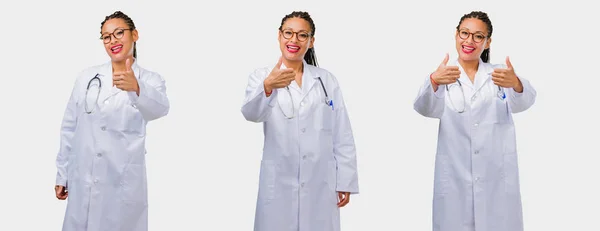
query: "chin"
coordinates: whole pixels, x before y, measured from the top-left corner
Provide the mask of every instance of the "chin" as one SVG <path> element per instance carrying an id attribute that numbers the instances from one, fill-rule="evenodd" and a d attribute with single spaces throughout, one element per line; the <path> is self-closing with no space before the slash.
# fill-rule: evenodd
<path id="1" fill-rule="evenodd" d="M 290 53 L 286 52 L 284 53 L 285 59 L 287 59 L 289 61 L 302 61 L 304 56 L 304 55 L 297 53 Z"/>
<path id="2" fill-rule="evenodd" d="M 459 58 L 463 61 L 479 61 L 480 57 L 480 54 L 466 54 L 461 52 L 459 55 Z"/>
<path id="3" fill-rule="evenodd" d="M 118 54 L 111 54 L 113 53 L 109 54 L 110 57 L 112 62 L 118 62 L 125 61 L 126 57 L 125 55 L 120 53 Z"/>

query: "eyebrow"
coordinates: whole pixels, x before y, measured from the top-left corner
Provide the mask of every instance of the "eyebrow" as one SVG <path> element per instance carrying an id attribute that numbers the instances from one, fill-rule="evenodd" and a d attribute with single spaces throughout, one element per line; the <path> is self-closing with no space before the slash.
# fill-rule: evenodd
<path id="1" fill-rule="evenodd" d="M 481 33 L 485 35 L 486 33 L 482 31 L 476 31 L 472 33 Z M 460 30 L 465 29 L 469 31 L 471 31 L 469 28 L 463 27 L 458 30 Z"/>
<path id="2" fill-rule="evenodd" d="M 126 29 L 122 27 L 119 27 L 115 28 L 112 32 L 104 31 L 106 32 L 101 32 L 102 36 L 103 35 L 107 34 L 112 33 L 119 29 Z"/>
<path id="3" fill-rule="evenodd" d="M 307 33 L 311 31 L 308 30 L 300 30 L 296 32 L 307 32 Z M 282 29 L 284 30 L 288 29 L 294 31 L 293 28 L 287 27 Z"/>

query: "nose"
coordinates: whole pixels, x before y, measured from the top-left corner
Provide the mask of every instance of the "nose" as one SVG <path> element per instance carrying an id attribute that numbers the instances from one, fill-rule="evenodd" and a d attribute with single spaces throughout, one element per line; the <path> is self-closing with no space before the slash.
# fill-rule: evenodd
<path id="1" fill-rule="evenodd" d="M 298 38 L 298 34 L 296 33 L 294 33 L 290 39 L 291 42 L 297 43 L 299 41 Z"/>
<path id="2" fill-rule="evenodd" d="M 475 38 L 474 39 L 475 35 L 473 34 L 472 33 L 468 39 L 470 43 L 471 42 L 475 43 L 475 40 L 474 42 Z"/>
<path id="3" fill-rule="evenodd" d="M 465 40 L 464 38 L 464 43 L 470 44 L 474 44 L 475 43 L 474 39 L 474 35 L 470 34 L 469 35 Z"/>
<path id="4" fill-rule="evenodd" d="M 116 36 L 111 34 L 110 37 L 110 43 L 111 45 L 115 45 L 116 44 L 118 39 L 117 40 Z"/>

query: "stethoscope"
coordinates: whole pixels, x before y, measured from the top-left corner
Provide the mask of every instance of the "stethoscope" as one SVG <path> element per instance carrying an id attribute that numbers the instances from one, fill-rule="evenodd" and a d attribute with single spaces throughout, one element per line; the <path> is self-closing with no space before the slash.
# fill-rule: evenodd
<path id="1" fill-rule="evenodd" d="M 446 90 L 448 93 L 448 95 L 450 103 L 455 110 L 459 113 L 461 113 L 465 112 L 466 108 L 466 100 L 464 92 L 463 87 L 460 80 L 457 80 L 458 85 L 461 91 L 461 93 L 463 97 L 463 106 L 462 110 L 458 110 L 454 104 L 453 100 L 452 99 L 448 85 L 445 85 Z M 499 86 L 498 85 L 498 90 L 496 94 L 496 95 L 501 101 L 505 100 L 506 96 L 506 95 L 503 89 Z"/>
<path id="2" fill-rule="evenodd" d="M 90 111 L 88 104 L 88 93 L 91 85 L 94 80 L 97 80 L 98 84 L 98 92 L 95 101 L 94 105 L 97 105 L 97 102 L 100 94 L 101 86 L 101 81 L 99 77 L 101 76 L 100 74 L 96 74 L 88 83 L 87 85 L 85 97 L 85 111 L 87 114 L 91 114 L 93 112 L 94 108 L 93 107 Z"/>
<path id="3" fill-rule="evenodd" d="M 334 108 L 333 100 L 330 99 L 328 95 L 325 87 L 322 81 L 321 77 L 317 77 L 323 90 L 325 96 L 324 103 L 328 106 L 333 110 Z M 293 100 L 292 95 L 289 89 L 289 86 L 285 86 L 286 90 L 287 91 L 290 98 L 291 106 L 292 110 L 292 115 L 290 116 L 287 115 L 280 104 L 279 105 L 282 112 L 287 119 L 291 119 L 294 118 L 295 114 L 294 104 Z"/>

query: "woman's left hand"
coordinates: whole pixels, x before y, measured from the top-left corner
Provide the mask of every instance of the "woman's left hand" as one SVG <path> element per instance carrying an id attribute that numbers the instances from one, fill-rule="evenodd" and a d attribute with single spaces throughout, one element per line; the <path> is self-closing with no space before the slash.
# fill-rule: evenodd
<path id="1" fill-rule="evenodd" d="M 139 97 L 139 86 L 136 78 L 134 72 L 133 72 L 131 67 L 132 63 L 129 58 L 126 61 L 126 67 L 127 67 L 126 71 L 122 72 L 115 72 L 113 75 L 113 85 L 114 85 L 118 88 L 124 91 L 136 92 L 136 93 Z"/>
<path id="2" fill-rule="evenodd" d="M 506 59 L 507 68 L 505 69 L 500 68 L 494 69 L 494 72 L 492 74 L 492 81 L 497 85 L 501 87 L 508 88 L 512 88 L 517 92 L 522 92 L 523 88 L 522 84 L 519 79 L 516 75 L 513 68 L 512 63 L 511 65 L 510 61 L 508 56 Z"/>
<path id="3" fill-rule="evenodd" d="M 348 192 L 338 192 L 338 197 L 339 201 L 337 205 L 339 207 L 343 207 L 349 203 L 350 199 L 350 193 Z"/>

